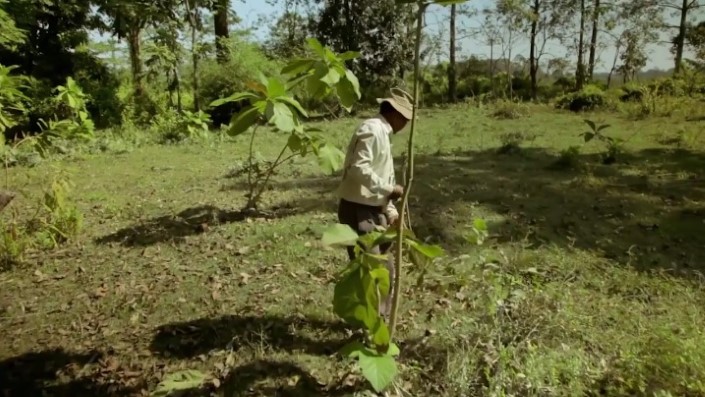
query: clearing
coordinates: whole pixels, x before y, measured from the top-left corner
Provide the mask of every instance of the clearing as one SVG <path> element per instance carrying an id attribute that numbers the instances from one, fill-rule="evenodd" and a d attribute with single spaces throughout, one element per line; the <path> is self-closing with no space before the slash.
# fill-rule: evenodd
<path id="1" fill-rule="evenodd" d="M 531 117 L 497 121 L 476 108 L 460 107 L 422 112 L 418 138 L 417 179 L 412 194 L 412 223 L 417 234 L 445 247 L 449 253 L 417 287 L 415 275 L 406 277 L 400 329 L 402 373 L 391 394 L 412 396 L 531 395 L 652 395 L 665 390 L 677 395 L 705 394 L 705 292 L 701 273 L 705 257 L 705 204 L 703 123 L 673 117 L 631 121 L 608 114 L 575 115 L 532 106 Z M 322 248 L 318 241 L 325 226 L 335 222 L 337 176 L 323 176 L 309 157 L 280 173 L 263 199 L 270 216 L 247 218 L 237 211 L 244 204 L 242 179 L 233 176 L 246 151 L 246 137 L 224 142 L 170 146 L 148 145 L 124 152 L 84 156 L 9 171 L 10 185 L 34 192 L 55 168 L 72 173 L 73 195 L 85 217 L 81 238 L 55 251 L 34 253 L 25 264 L 2 271 L 0 280 L 0 395 L 118 396 L 147 395 L 166 373 L 188 368 L 203 370 L 219 380 L 208 390 L 194 391 L 194 395 L 259 396 L 345 396 L 368 388 L 351 367 L 334 354 L 355 334 L 332 314 L 332 280 L 346 259 L 343 251 Z M 583 117 L 612 124 L 606 135 L 628 139 L 615 164 L 602 165 L 599 142 L 589 142 L 577 155 L 563 154 L 563 163 L 576 162 L 577 168 L 559 169 L 554 165 L 568 146 L 582 145 Z M 474 218 L 487 219 L 492 237 L 481 247 L 470 246 L 463 237 Z M 342 148 L 359 119 L 317 123 Z M 286 139 L 272 132 L 257 142 L 263 156 L 274 156 Z M 395 151 L 401 154 L 407 136 L 394 137 Z M 31 204 L 20 197 L 9 206 L 21 209 Z M 519 145 L 499 153 L 497 148 L 511 140 Z"/>

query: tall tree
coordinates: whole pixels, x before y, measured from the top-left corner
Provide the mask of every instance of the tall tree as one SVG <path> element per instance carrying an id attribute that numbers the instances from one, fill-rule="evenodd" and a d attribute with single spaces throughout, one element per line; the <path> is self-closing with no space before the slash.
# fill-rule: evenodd
<path id="1" fill-rule="evenodd" d="M 198 0 L 184 0 L 185 17 L 190 29 L 191 43 L 192 66 L 193 70 L 192 78 L 194 110 L 200 111 L 199 88 L 199 64 L 200 56 L 199 33 L 203 28 L 203 23 L 200 8 L 201 4 L 199 4 Z"/>
<path id="2" fill-rule="evenodd" d="M 450 41 L 449 56 L 448 79 L 448 95 L 450 102 L 457 102 L 457 81 L 456 48 L 456 24 L 457 8 L 456 4 L 452 4 L 450 8 Z"/>
<path id="3" fill-rule="evenodd" d="M 537 80 L 538 68 L 538 58 L 536 52 L 536 44 L 539 26 L 539 22 L 541 13 L 541 0 L 533 0 L 533 4 L 531 8 L 531 17 L 530 40 L 530 69 L 531 91 L 532 99 L 536 100 L 538 96 L 538 84 Z"/>
<path id="4" fill-rule="evenodd" d="M 589 52 L 588 69 L 588 79 L 592 80 L 594 75 L 594 71 L 596 60 L 597 43 L 598 39 L 599 21 L 601 13 L 601 0 L 593 0 L 592 21 L 592 28 Z"/>
<path id="5" fill-rule="evenodd" d="M 337 52 L 357 51 L 363 54 L 350 66 L 364 86 L 378 85 L 383 90 L 385 85 L 394 85 L 401 71 L 408 70 L 410 63 L 410 54 L 413 48 L 411 37 L 406 33 L 412 8 L 410 5 L 395 5 L 395 0 L 319 0 L 320 10 L 313 20 L 313 29 L 315 34 L 327 46 Z"/>
<path id="6" fill-rule="evenodd" d="M 155 1 L 143 0 L 99 0 L 99 11 L 110 18 L 112 33 L 119 38 L 127 40 L 130 61 L 134 95 L 138 97 L 144 97 L 143 74 L 143 66 L 141 56 L 141 36 L 143 31 L 148 24 L 156 24 L 162 21 L 176 18 L 176 4 L 171 0 L 159 0 Z"/>
<path id="7" fill-rule="evenodd" d="M 674 69 L 674 74 L 678 75 L 681 71 L 686 40 L 686 35 L 689 21 L 688 19 L 692 11 L 705 6 L 705 2 L 698 0 L 663 0 L 658 4 L 666 10 L 670 10 L 679 20 L 679 25 L 666 27 L 677 29 L 677 34 L 673 40 L 673 51 L 675 55 L 674 60 L 675 64 Z"/>
<path id="8" fill-rule="evenodd" d="M 229 37 L 229 8 L 230 4 L 229 0 L 217 0 L 213 2 L 215 43 L 218 62 L 223 63 L 227 62 L 229 58 L 229 48 L 227 44 L 227 40 Z"/>
<path id="9" fill-rule="evenodd" d="M 579 26 L 580 26 L 577 52 L 576 79 L 576 89 L 580 90 L 583 88 L 585 81 L 584 46 L 585 24 L 585 16 L 586 12 L 585 4 L 585 0 L 580 0 L 579 17 L 580 22 Z"/>

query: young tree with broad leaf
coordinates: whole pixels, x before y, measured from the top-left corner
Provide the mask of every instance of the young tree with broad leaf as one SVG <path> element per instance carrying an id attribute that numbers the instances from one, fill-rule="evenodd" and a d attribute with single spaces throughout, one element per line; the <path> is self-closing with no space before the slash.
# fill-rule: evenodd
<path id="1" fill-rule="evenodd" d="M 342 354 L 357 361 L 363 375 L 377 392 L 381 392 L 392 383 L 398 372 L 395 358 L 399 353 L 399 348 L 393 343 L 399 312 L 402 279 L 401 263 L 406 254 L 421 271 L 444 252 L 439 246 L 431 246 L 421 243 L 407 226 L 408 201 L 414 176 L 414 135 L 417 120 L 420 70 L 420 53 L 424 14 L 430 4 L 452 5 L 463 1 L 442 1 L 428 2 L 409 0 L 396 0 L 400 4 L 414 4 L 417 8 L 415 41 L 413 105 L 407 153 L 407 166 L 397 228 L 375 231 L 360 236 L 347 225 L 335 224 L 323 234 L 323 243 L 327 245 L 351 247 L 355 254 L 336 286 L 334 296 L 334 308 L 337 314 L 352 325 L 359 326 L 367 331 L 367 340 L 352 343 L 343 349 Z M 393 282 L 385 265 L 386 257 L 372 253 L 372 248 L 392 241 L 395 245 L 395 272 Z M 392 309 L 388 326 L 379 311 L 379 301 L 392 294 Z M 486 231 L 485 222 L 475 222 L 479 230 Z"/>

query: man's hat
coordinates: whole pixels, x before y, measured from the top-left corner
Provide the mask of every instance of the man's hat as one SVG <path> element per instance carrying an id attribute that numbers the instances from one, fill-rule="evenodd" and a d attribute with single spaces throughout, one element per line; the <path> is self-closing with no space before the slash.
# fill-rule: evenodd
<path id="1" fill-rule="evenodd" d="M 386 102 L 388 103 L 405 118 L 408 120 L 411 120 L 413 116 L 413 106 L 411 102 L 413 98 L 410 94 L 399 88 L 393 88 L 389 91 L 391 92 L 391 96 L 387 98 L 377 98 L 377 102 L 380 104 Z"/>

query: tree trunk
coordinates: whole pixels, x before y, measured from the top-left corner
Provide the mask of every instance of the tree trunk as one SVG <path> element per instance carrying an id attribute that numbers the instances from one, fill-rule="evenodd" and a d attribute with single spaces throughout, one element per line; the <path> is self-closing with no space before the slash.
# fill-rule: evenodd
<path id="1" fill-rule="evenodd" d="M 585 80 L 584 50 L 585 17 L 585 0 L 580 0 L 580 27 L 578 49 L 578 55 L 576 73 L 576 89 L 580 90 L 583 88 Z"/>
<path id="2" fill-rule="evenodd" d="M 448 70 L 448 93 L 449 101 L 453 103 L 457 101 L 457 84 L 456 61 L 456 4 L 451 5 L 450 26 L 450 62 Z"/>
<path id="3" fill-rule="evenodd" d="M 538 63 L 536 51 L 536 38 L 538 30 L 538 25 L 540 13 L 540 0 L 534 0 L 532 11 L 533 15 L 532 17 L 530 39 L 530 68 L 531 90 L 532 99 L 536 101 L 538 96 L 537 89 L 537 83 Z"/>
<path id="4" fill-rule="evenodd" d="M 589 62 L 588 75 L 589 81 L 593 79 L 595 65 L 596 59 L 596 53 L 598 33 L 600 12 L 600 0 L 594 0 L 593 7 L 594 5 L 593 15 L 592 28 L 590 48 L 589 57 Z"/>
<path id="5" fill-rule="evenodd" d="M 229 26 L 228 22 L 229 0 L 219 0 L 215 3 L 214 18 L 214 32 L 215 34 L 217 59 L 219 63 L 226 63 L 229 59 L 229 49 L 226 41 L 229 37 Z"/>
<path id="6" fill-rule="evenodd" d="M 198 43 L 198 39 L 197 35 L 198 29 L 198 10 L 195 6 L 192 10 L 188 0 L 183 3 L 185 4 L 189 22 L 191 29 L 191 47 L 193 71 L 193 91 L 194 109 L 197 113 L 200 109 L 200 103 L 198 95 L 199 87 L 198 63 L 199 59 L 197 47 Z"/>
<path id="7" fill-rule="evenodd" d="M 675 63 L 674 74 L 678 75 L 681 71 L 685 39 L 686 32 L 687 14 L 689 9 L 688 0 L 682 0 L 682 6 L 680 10 L 680 17 L 679 32 L 676 38 L 676 50 Z"/>
<path id="8" fill-rule="evenodd" d="M 491 87 L 493 96 L 496 95 L 495 73 L 494 54 L 494 42 L 495 44 L 494 38 L 490 38 L 490 69 Z"/>
<path id="9" fill-rule="evenodd" d="M 133 92 L 135 97 L 142 97 L 144 94 L 144 88 L 142 84 L 142 65 L 140 57 L 140 37 L 141 29 L 138 27 L 133 27 L 129 29 L 127 37 L 128 40 L 129 54 L 131 66 L 131 72 L 133 84 Z"/>
<path id="10" fill-rule="evenodd" d="M 607 81 L 607 87 L 610 88 L 613 74 L 617 69 L 617 63 L 619 58 L 621 47 L 621 40 L 618 40 L 615 47 L 615 55 L 614 57 L 612 66 L 608 74 Z"/>

